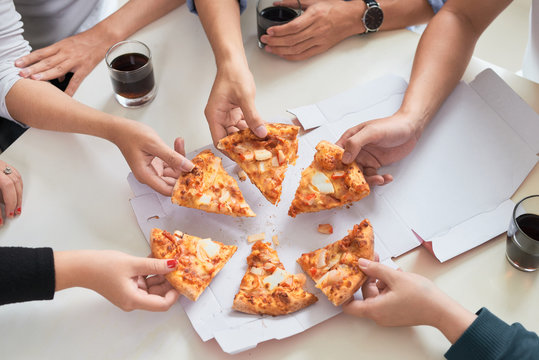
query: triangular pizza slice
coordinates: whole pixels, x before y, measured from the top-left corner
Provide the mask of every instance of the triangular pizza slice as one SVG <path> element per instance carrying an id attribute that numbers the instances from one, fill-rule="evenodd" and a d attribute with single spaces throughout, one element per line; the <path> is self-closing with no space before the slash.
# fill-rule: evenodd
<path id="1" fill-rule="evenodd" d="M 177 269 L 165 275 L 170 284 L 182 294 L 191 300 L 196 301 L 201 294 L 208 286 L 212 280 L 228 261 L 236 251 L 237 247 L 233 245 L 226 245 L 208 238 L 204 239 L 177 231 L 172 234 L 160 229 L 154 228 L 151 233 L 151 246 L 153 257 L 160 259 L 173 259 L 177 260 Z"/>
<path id="2" fill-rule="evenodd" d="M 234 178 L 227 173 L 222 166 L 220 158 L 216 156 L 209 150 L 205 150 L 193 158 L 192 161 L 195 166 L 191 172 L 183 174 L 179 177 L 172 194 L 171 201 L 176 204 L 209 212 L 233 216 L 252 217 L 256 216 L 250 207 L 246 202 Z"/>
<path id="3" fill-rule="evenodd" d="M 351 297 L 363 284 L 368 277 L 360 270 L 358 263 L 359 258 L 374 260 L 374 238 L 372 226 L 366 218 L 358 225 L 356 224 L 346 237 L 323 248 L 302 255 L 297 261 L 305 272 L 315 281 L 316 285 L 329 299 L 335 306 L 339 306 Z"/>
<path id="4" fill-rule="evenodd" d="M 279 260 L 277 253 L 269 244 L 259 240 L 253 244 L 251 253 L 247 259 L 247 270 L 240 284 L 240 288 L 233 301 L 233 309 L 250 314 L 265 314 L 274 316 L 288 314 L 297 311 L 314 303 L 318 300 L 316 296 L 302 289 L 306 279 L 303 274 L 291 274 L 285 271 L 283 264 Z"/>
<path id="5" fill-rule="evenodd" d="M 288 164 L 294 164 L 297 158 L 298 142 L 297 138 L 299 127 L 292 125 L 275 123 L 271 124 L 266 124 L 268 135 L 264 138 L 259 138 L 249 129 L 243 130 L 232 134 L 220 140 L 217 147 L 238 164 L 245 172 L 252 182 L 262 193 L 268 201 L 275 205 L 279 202 L 282 191 L 282 184 Z"/>
<path id="6" fill-rule="evenodd" d="M 342 164 L 342 156 L 344 151 L 341 147 L 322 140 L 316 147 L 313 163 L 302 172 L 300 183 L 288 212 L 291 217 L 295 217 L 298 213 L 313 212 L 344 206 L 343 205 L 357 201 L 369 195 L 370 189 L 358 165 L 354 162 L 348 165 Z"/>

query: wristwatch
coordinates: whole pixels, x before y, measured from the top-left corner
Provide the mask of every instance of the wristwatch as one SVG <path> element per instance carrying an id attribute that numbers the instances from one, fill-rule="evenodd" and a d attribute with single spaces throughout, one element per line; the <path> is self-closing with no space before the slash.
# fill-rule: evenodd
<path id="1" fill-rule="evenodd" d="M 381 26 L 383 22 L 384 17 L 383 12 L 378 3 L 374 0 L 363 0 L 367 6 L 367 8 L 362 18 L 362 21 L 366 31 L 362 34 L 365 34 L 373 32 L 377 32 Z"/>

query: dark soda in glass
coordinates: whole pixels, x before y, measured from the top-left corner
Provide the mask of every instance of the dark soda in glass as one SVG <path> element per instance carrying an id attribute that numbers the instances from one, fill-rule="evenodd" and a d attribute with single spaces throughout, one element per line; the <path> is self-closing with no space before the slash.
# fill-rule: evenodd
<path id="1" fill-rule="evenodd" d="M 512 220 L 507 235 L 507 243 L 506 254 L 510 262 L 518 268 L 527 271 L 532 271 L 539 268 L 539 215 L 527 213 L 525 213 L 516 217 L 516 225 Z"/>
<path id="2" fill-rule="evenodd" d="M 155 85 L 153 73 L 153 67 L 148 63 L 149 59 L 146 55 L 138 53 L 126 53 L 115 58 L 110 65 L 112 69 L 119 71 L 111 76 L 113 88 L 115 93 L 125 98 L 132 99 L 140 98 L 152 91 Z"/>
<path id="3" fill-rule="evenodd" d="M 289 22 L 298 16 L 299 16 L 299 12 L 291 8 L 280 6 L 271 6 L 266 8 L 265 8 L 258 12 L 257 17 L 258 43 L 261 48 L 265 46 L 260 39 L 262 35 L 266 34 L 266 30 L 270 27 L 285 24 Z"/>

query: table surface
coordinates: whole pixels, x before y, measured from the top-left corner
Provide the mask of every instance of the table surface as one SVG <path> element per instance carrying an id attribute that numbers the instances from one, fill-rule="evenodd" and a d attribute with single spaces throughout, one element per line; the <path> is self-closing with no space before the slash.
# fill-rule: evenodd
<path id="1" fill-rule="evenodd" d="M 104 140 L 76 134 L 66 134 L 30 129 L 0 157 L 17 168 L 23 176 L 25 191 L 21 216 L 0 228 L 1 246 L 50 246 L 57 250 L 80 249 L 114 249 L 141 256 L 149 254 L 149 248 L 140 231 L 128 200 L 133 196 L 125 178 L 130 170 L 116 147 Z M 77 288 L 56 293 L 55 300 L 0 306 L 0 352 L 2 358 L 75 358 L 79 359 L 136 358 L 228 358 L 215 341 L 202 342 L 178 303 L 165 313 L 123 312 L 94 292 Z M 215 73 L 215 65 L 211 50 L 199 21 L 183 6 L 133 36 L 149 45 L 152 50 L 158 93 L 153 103 L 141 109 L 124 109 L 115 102 L 105 64 L 101 63 L 84 82 L 74 98 L 100 110 L 150 124 L 170 145 L 177 135 L 185 138 L 188 152 L 212 141 L 203 112 Z M 266 120 L 290 118 L 285 109 L 309 104 L 390 72 L 408 78 L 418 38 L 416 34 L 403 30 L 347 39 L 326 53 L 304 62 L 288 62 L 257 49 L 253 6 L 250 2 L 242 21 L 246 52 L 257 86 L 257 108 Z M 429 277 L 443 290 L 473 312 L 484 305 L 507 322 L 520 322 L 530 330 L 539 332 L 539 294 L 538 273 L 524 273 L 512 268 L 504 258 L 505 242 L 502 235 L 442 265 L 422 248 L 415 249 L 395 260 L 403 269 Z M 450 344 L 440 333 L 430 327 L 383 328 L 370 321 L 341 314 L 294 337 L 266 342 L 234 358 L 276 359 L 333 358 L 357 352 L 365 357 L 412 359 L 441 357 Z M 539 113 L 539 86 L 501 69 L 494 70 Z M 514 200 L 539 191 L 539 167 L 537 165 L 515 194 Z M 463 79 L 470 80 L 488 65 L 474 58 Z"/>

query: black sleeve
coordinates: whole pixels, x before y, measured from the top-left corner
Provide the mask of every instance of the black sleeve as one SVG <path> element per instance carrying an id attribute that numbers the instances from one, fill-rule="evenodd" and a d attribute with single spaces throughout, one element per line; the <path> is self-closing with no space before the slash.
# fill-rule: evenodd
<path id="1" fill-rule="evenodd" d="M 48 300 L 53 299 L 55 290 L 55 274 L 53 249 L 47 248 L 0 247 L 0 305 L 11 303 L 35 300 Z"/>

